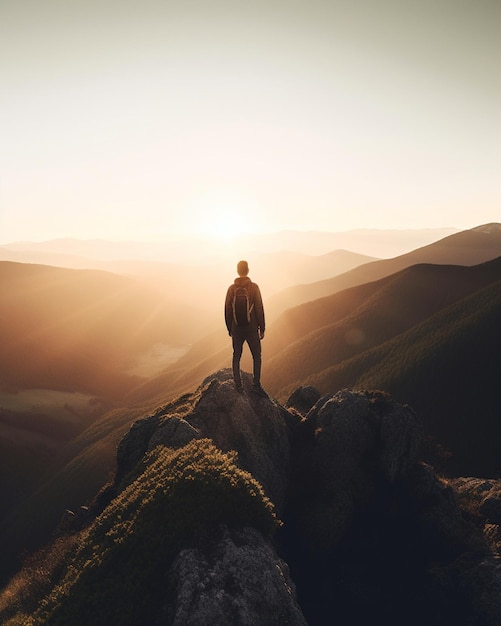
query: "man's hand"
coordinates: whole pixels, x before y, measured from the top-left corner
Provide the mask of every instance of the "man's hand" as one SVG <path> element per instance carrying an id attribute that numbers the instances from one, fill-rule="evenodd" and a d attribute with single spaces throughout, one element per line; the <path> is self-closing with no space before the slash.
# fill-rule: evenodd
<path id="1" fill-rule="evenodd" d="M 259 330 L 259 336 L 260 340 L 264 339 L 265 334 L 264 331 Z"/>

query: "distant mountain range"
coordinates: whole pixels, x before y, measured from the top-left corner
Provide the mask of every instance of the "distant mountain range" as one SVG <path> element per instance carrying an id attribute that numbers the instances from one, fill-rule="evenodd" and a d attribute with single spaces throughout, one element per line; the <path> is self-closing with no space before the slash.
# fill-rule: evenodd
<path id="1" fill-rule="evenodd" d="M 346 288 L 376 280 L 418 263 L 473 265 L 486 261 L 501 255 L 501 224 L 487 224 L 470 230 L 450 235 L 440 240 L 402 255 L 389 259 L 384 259 L 361 265 L 345 273 L 329 279 L 308 284 L 293 286 L 274 296 L 268 304 L 274 315 L 298 304 L 326 296 Z"/>
<path id="2" fill-rule="evenodd" d="M 89 260 L 104 262 L 117 261 L 147 261 L 189 264 L 204 264 L 231 260 L 235 262 L 243 256 L 251 257 L 285 251 L 308 255 L 323 255 L 335 250 L 345 249 L 355 253 L 377 257 L 392 257 L 441 239 L 458 231 L 453 228 L 399 230 L 383 229 L 361 229 L 342 232 L 296 231 L 283 231 L 238 236 L 229 241 L 221 241 L 208 238 L 196 238 L 181 234 L 173 234 L 164 241 L 148 242 L 66 239 L 38 242 L 13 242 L 0 245 L 0 260 L 57 265 L 76 268 L 96 268 L 95 264 L 89 266 Z"/>

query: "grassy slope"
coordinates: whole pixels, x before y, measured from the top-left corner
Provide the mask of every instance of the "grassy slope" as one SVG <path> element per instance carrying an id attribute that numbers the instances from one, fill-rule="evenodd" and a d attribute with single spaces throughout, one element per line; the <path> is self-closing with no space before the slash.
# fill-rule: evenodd
<path id="1" fill-rule="evenodd" d="M 42 596 L 48 592 L 45 602 L 32 614 L 33 609 L 41 598 L 28 593 L 31 584 L 29 570 L 11 586 L 11 596 L 0 618 L 7 616 L 10 604 L 23 624 L 82 625 L 92 623 L 96 625 L 153 623 L 165 597 L 166 575 L 169 565 L 184 545 L 196 544 L 200 532 L 205 534 L 222 523 L 237 527 L 250 525 L 269 536 L 278 525 L 272 505 L 255 479 L 235 465 L 235 453 L 221 453 L 210 440 L 198 440 L 177 451 L 160 446 L 151 452 L 128 479 L 121 492 L 88 529 L 82 532 L 60 575 Z"/>
<path id="2" fill-rule="evenodd" d="M 341 292 L 332 296 L 299 306 L 285 313 L 271 329 L 268 349 L 273 356 L 266 365 L 266 383 L 271 392 L 281 399 L 286 399 L 290 392 L 305 380 L 327 369 L 394 338 L 439 311 L 501 277 L 501 258 L 473 267 L 420 265 L 409 268 L 387 278 Z"/>

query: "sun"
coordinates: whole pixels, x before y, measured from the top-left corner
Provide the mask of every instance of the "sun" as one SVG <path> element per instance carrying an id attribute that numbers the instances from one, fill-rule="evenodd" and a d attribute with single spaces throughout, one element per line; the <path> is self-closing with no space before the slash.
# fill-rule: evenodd
<path id="1" fill-rule="evenodd" d="M 238 192 L 223 190 L 219 190 L 206 193 L 198 197 L 193 209 L 193 217 L 196 222 L 192 225 L 193 229 L 205 236 L 222 240 L 226 240 L 261 230 L 262 226 L 260 219 L 261 212 L 256 202 L 246 195 Z"/>
<path id="2" fill-rule="evenodd" d="M 229 239 L 248 233 L 250 229 L 249 222 L 241 215 L 230 212 L 222 212 L 214 211 L 210 220 L 205 229 L 206 233 L 213 237 L 225 239 Z"/>

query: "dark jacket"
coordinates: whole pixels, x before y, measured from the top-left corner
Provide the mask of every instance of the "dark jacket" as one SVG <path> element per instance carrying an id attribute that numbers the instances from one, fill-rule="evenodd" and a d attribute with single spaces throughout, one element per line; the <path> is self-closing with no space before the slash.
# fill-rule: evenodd
<path id="1" fill-rule="evenodd" d="M 227 330 L 231 334 L 234 323 L 233 314 L 233 306 L 232 308 L 234 290 L 238 287 L 246 287 L 249 293 L 250 304 L 254 305 L 251 312 L 251 318 L 249 328 L 254 329 L 259 328 L 264 335 L 265 329 L 265 320 L 263 303 L 259 287 L 256 283 L 253 283 L 249 277 L 238 277 L 228 289 L 225 302 L 225 319 Z"/>

